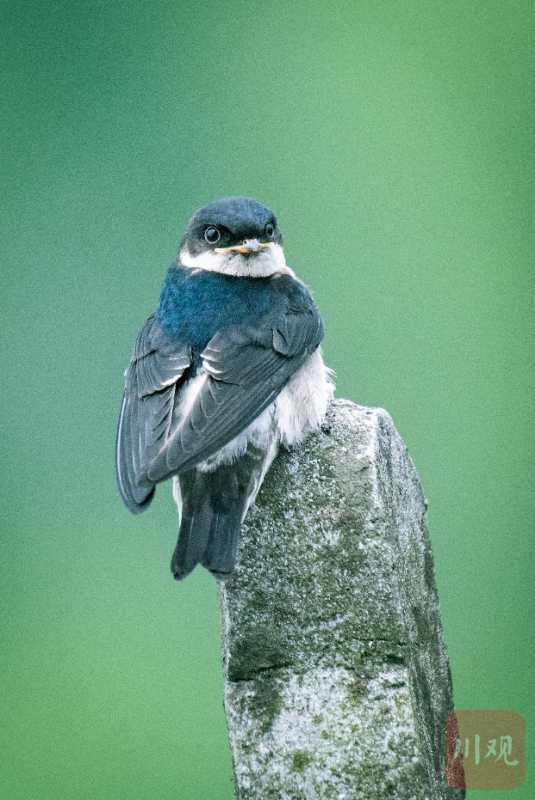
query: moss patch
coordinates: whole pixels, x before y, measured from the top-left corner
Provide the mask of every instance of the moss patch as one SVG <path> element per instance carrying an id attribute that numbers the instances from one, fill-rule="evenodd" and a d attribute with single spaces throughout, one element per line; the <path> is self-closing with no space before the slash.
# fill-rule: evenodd
<path id="1" fill-rule="evenodd" d="M 250 711 L 260 724 L 260 728 L 263 734 L 267 733 L 271 728 L 275 719 L 279 714 L 282 708 L 282 699 L 278 687 L 276 679 L 268 677 L 257 678 L 255 685 L 255 694 L 250 701 Z"/>
<path id="2" fill-rule="evenodd" d="M 302 773 L 308 766 L 313 760 L 311 755 L 307 751 L 299 750 L 293 753 L 292 758 L 292 769 L 296 772 Z"/>

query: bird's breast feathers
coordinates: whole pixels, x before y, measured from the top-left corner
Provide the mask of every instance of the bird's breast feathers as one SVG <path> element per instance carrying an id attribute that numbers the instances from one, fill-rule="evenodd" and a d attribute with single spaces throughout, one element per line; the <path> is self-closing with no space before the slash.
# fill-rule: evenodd
<path id="1" fill-rule="evenodd" d="M 157 314 L 159 323 L 167 334 L 178 341 L 187 343 L 194 349 L 203 349 L 218 331 L 236 325 L 249 325 L 254 327 L 267 316 L 274 319 L 284 315 L 293 302 L 305 309 L 313 307 L 313 301 L 304 285 L 292 276 L 279 274 L 265 278 L 232 277 L 215 272 L 191 269 L 180 265 L 172 265 L 168 271 L 161 293 L 160 304 Z"/>

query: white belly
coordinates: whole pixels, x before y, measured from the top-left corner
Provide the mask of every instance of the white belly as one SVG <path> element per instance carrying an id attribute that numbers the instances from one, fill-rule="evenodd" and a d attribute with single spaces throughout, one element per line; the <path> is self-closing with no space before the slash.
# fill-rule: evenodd
<path id="1" fill-rule="evenodd" d="M 285 446 L 291 446 L 300 440 L 308 433 L 319 428 L 324 418 L 329 404 L 334 394 L 333 371 L 326 367 L 319 347 L 293 376 L 274 402 L 274 412 L 280 440 Z"/>

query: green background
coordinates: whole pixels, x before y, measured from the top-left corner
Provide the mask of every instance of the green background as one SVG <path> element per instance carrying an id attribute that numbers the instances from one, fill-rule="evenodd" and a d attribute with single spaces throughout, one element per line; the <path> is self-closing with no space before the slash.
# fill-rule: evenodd
<path id="1" fill-rule="evenodd" d="M 429 516 L 443 618 L 459 708 L 514 708 L 525 716 L 528 726 L 528 779 L 514 794 L 518 800 L 535 797 L 535 784 L 529 778 L 530 743 L 535 720 L 533 662 L 534 411 L 533 188 L 535 163 L 535 19 L 531 2 L 2 2 L 2 94 L 7 98 L 2 128 L 2 797 L 9 800 L 229 800 L 233 795 L 222 700 L 216 587 L 201 571 L 176 585 L 168 565 L 176 534 L 176 517 L 167 486 L 147 514 L 135 519 L 120 505 L 112 466 L 122 375 L 143 318 L 154 309 L 166 268 L 192 210 L 222 194 L 254 195 L 277 211 L 284 234 L 288 261 L 313 289 L 327 326 L 327 362 L 337 370 L 339 394 L 364 404 L 385 406 L 393 415 L 419 469 L 431 507 Z"/>

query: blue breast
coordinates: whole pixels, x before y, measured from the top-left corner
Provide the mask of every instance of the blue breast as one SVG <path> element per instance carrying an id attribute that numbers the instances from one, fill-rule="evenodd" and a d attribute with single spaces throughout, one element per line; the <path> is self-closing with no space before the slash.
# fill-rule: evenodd
<path id="1" fill-rule="evenodd" d="M 275 315 L 283 311 L 284 297 L 275 289 L 271 278 L 239 278 L 206 271 L 194 271 L 183 267 L 171 266 L 168 272 L 162 289 L 158 314 L 160 323 L 167 334 L 189 344 L 194 350 L 202 350 L 213 336 L 221 329 L 236 324 L 255 324 L 261 316 L 271 312 Z"/>

